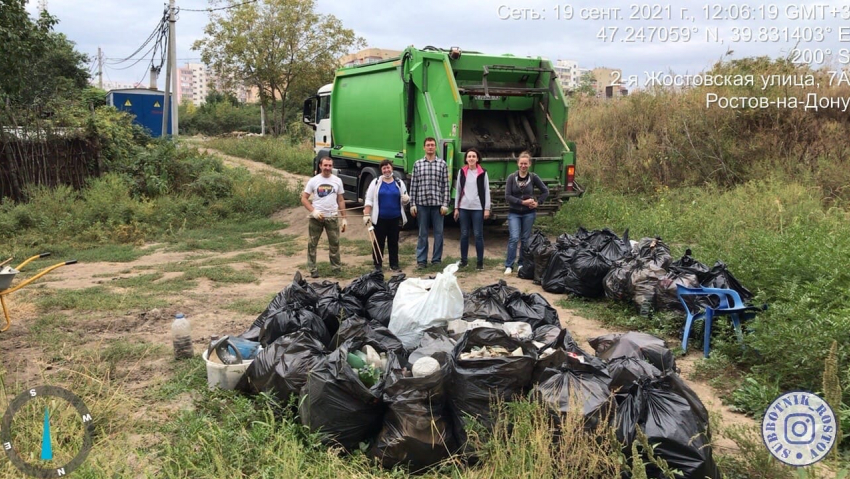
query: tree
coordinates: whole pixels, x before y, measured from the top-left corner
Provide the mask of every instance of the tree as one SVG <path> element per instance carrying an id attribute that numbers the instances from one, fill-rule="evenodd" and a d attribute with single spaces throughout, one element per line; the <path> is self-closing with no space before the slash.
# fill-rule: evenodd
<path id="1" fill-rule="evenodd" d="M 314 12 L 315 0 L 261 0 L 224 10 L 222 14 L 211 14 L 209 23 L 204 30 L 207 37 L 194 43 L 193 50 L 199 50 L 204 63 L 209 64 L 228 88 L 240 84 L 257 87 L 261 104 L 268 110 L 272 134 L 285 133 L 287 113 L 301 101 L 301 97 L 293 98 L 294 92 L 313 91 L 332 78 L 338 57 L 365 44 L 352 30 L 343 28 L 341 21 L 332 15 L 320 15 Z M 213 5 L 221 4 L 222 0 L 210 0 Z"/>
<path id="2" fill-rule="evenodd" d="M 51 31 L 57 20 L 46 12 L 42 12 L 38 19 L 33 21 L 25 10 L 26 0 L 0 0 L 0 100 L 7 104 L 32 107 L 44 107 L 57 98 L 68 98 L 79 99 L 82 91 L 87 85 L 89 74 L 83 66 L 88 60 L 87 56 L 74 50 L 74 44 L 62 34 Z"/>
<path id="3" fill-rule="evenodd" d="M 596 96 L 597 92 L 596 87 L 597 80 L 591 71 L 584 71 L 581 75 L 579 81 L 579 86 L 576 92 L 585 95 Z"/>

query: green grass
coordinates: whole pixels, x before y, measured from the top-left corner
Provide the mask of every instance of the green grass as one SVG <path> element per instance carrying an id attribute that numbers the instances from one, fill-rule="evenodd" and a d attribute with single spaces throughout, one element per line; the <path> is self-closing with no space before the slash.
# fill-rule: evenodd
<path id="1" fill-rule="evenodd" d="M 257 315 L 263 312 L 277 293 L 270 295 L 266 298 L 250 299 L 240 299 L 229 302 L 223 308 L 227 310 L 242 314 Z"/>
<path id="2" fill-rule="evenodd" d="M 42 311 L 63 310 L 73 310 L 77 312 L 94 311 L 124 311 L 131 309 L 151 308 L 155 307 L 160 308 L 167 306 L 169 302 L 163 298 L 131 291 L 124 293 L 114 292 L 103 286 L 97 286 L 78 290 L 59 289 L 47 291 L 42 289 L 35 295 L 35 303 Z"/>
<path id="3" fill-rule="evenodd" d="M 277 230 L 285 228 L 286 225 L 267 219 L 255 219 L 246 221 L 227 221 L 210 227 L 194 229 L 173 237 L 173 242 L 168 249 L 172 251 L 192 251 L 201 250 L 222 253 L 241 250 L 266 245 L 274 245 L 288 242 L 288 236 L 278 234 Z"/>
<path id="4" fill-rule="evenodd" d="M 183 278 L 189 280 L 201 278 L 205 278 L 215 283 L 250 283 L 258 281 L 258 277 L 254 272 L 242 270 L 237 270 L 229 266 L 226 265 L 222 266 L 212 266 L 208 267 L 184 266 L 178 269 L 184 272 Z"/>
<path id="5" fill-rule="evenodd" d="M 293 255 L 306 252 L 306 245 L 297 235 L 282 235 L 284 241 L 275 246 L 275 252 L 288 256 L 293 256 Z"/>
<path id="6" fill-rule="evenodd" d="M 264 163 L 289 172 L 309 176 L 313 175 L 313 159 L 315 155 L 310 145 L 292 145 L 286 138 L 268 137 L 251 137 L 239 139 L 223 138 L 217 138 L 207 143 L 209 147 L 219 150 L 228 155 L 245 158 Z"/>

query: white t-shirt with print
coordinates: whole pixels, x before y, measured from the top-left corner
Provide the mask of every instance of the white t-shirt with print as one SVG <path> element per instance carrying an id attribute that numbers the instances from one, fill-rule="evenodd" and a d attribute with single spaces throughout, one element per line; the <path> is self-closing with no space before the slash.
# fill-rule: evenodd
<path id="1" fill-rule="evenodd" d="M 336 215 L 338 212 L 338 195 L 342 195 L 344 191 L 343 183 L 340 178 L 335 175 L 325 178 L 320 174 L 311 178 L 305 186 L 304 192 L 313 195 L 312 203 L 313 207 L 322 213 L 327 216 Z"/>

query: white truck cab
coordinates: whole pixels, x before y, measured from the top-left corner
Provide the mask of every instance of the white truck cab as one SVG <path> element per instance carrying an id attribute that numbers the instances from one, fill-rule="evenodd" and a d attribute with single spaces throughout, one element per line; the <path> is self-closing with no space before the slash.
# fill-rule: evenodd
<path id="1" fill-rule="evenodd" d="M 309 98 L 304 102 L 303 121 L 314 129 L 314 151 L 318 154 L 320 150 L 332 147 L 330 112 L 330 103 L 333 84 L 327 84 L 319 88 L 316 96 Z"/>

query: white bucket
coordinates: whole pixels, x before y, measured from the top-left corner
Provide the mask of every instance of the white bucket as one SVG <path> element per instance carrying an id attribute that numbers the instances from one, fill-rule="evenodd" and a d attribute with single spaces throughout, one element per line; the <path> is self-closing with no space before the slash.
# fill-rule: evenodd
<path id="1" fill-rule="evenodd" d="M 241 364 L 227 365 L 208 360 L 208 351 L 204 351 L 202 357 L 206 364 L 208 383 L 208 388 L 213 390 L 216 386 L 222 389 L 234 389 L 237 384 L 244 373 L 253 360 L 244 360 Z"/>

